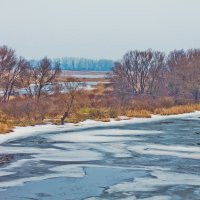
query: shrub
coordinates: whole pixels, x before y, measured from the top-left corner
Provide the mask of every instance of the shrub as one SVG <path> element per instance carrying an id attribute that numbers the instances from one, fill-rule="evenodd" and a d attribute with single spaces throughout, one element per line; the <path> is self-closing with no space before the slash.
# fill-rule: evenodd
<path id="1" fill-rule="evenodd" d="M 0 123 L 0 134 L 5 133 L 6 133 L 10 132 L 12 128 L 10 127 L 6 124 L 4 124 Z"/>

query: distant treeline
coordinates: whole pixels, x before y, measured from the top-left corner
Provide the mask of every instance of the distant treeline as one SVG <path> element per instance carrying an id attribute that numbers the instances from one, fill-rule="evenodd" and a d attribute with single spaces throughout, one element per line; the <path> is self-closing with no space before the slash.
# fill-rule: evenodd
<path id="1" fill-rule="evenodd" d="M 198 101 L 199 103 L 200 97 L 200 49 L 180 50 L 175 50 L 166 55 L 165 53 L 149 49 L 145 51 L 139 51 L 135 50 L 127 52 L 124 56 L 121 62 L 116 63 L 111 74 L 111 81 L 113 85 L 114 91 L 123 101 L 125 99 L 129 101 L 137 96 L 158 98 L 159 97 L 164 97 L 169 96 L 174 98 L 176 102 L 179 101 L 179 102 L 192 101 Z M 125 101 L 126 105 L 128 103 Z"/>
<path id="2" fill-rule="evenodd" d="M 113 66 L 113 61 L 111 60 L 103 59 L 97 60 L 81 58 L 66 57 L 66 58 L 59 59 L 55 59 L 54 62 L 59 62 L 60 64 L 60 68 L 63 70 L 72 70 L 89 71 L 111 71 Z"/>

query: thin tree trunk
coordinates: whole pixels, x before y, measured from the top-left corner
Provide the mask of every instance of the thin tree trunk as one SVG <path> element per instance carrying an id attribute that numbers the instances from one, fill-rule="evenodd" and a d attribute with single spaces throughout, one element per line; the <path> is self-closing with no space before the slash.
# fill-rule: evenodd
<path id="1" fill-rule="evenodd" d="M 68 117 L 68 112 L 65 112 L 62 118 L 61 119 L 61 125 L 65 125 L 64 124 L 65 119 Z"/>

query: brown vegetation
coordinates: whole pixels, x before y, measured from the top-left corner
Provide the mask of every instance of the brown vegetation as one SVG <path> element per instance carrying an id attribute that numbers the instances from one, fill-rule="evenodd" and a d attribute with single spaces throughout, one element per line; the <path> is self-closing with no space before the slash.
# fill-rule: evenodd
<path id="1" fill-rule="evenodd" d="M 39 124 L 49 122 L 57 124 L 68 122 L 76 123 L 88 119 L 109 122 L 111 118 L 120 119 L 120 116 L 149 118 L 153 114 L 167 115 L 193 112 L 200 109 L 199 99 L 200 61 L 200 50 L 178 51 L 173 51 L 167 56 L 163 53 L 150 50 L 144 51 L 134 51 L 128 52 L 120 63 L 117 63 L 110 75 L 110 84 L 98 84 L 96 89 L 89 91 L 83 90 L 84 83 L 77 79 L 67 78 L 64 83 L 59 83 L 58 80 L 62 80 L 60 73 L 59 63 L 53 64 L 53 62 L 46 57 L 34 65 L 22 58 L 17 58 L 14 51 L 5 46 L 0 48 L 0 89 L 2 93 L 0 97 L 0 133 L 6 133 L 16 126 L 23 126 Z M 20 94 L 18 90 L 23 87 L 24 92 Z"/>
<path id="2" fill-rule="evenodd" d="M 195 111 L 199 111 L 200 109 L 200 104 L 190 104 L 186 105 L 183 105 L 175 106 L 168 108 L 159 108 L 155 109 L 154 113 L 156 114 L 165 115 L 172 115 L 177 114 L 190 113 Z"/>
<path id="3" fill-rule="evenodd" d="M 129 110 L 126 112 L 126 116 L 128 117 L 143 118 L 151 118 L 151 112 L 147 110 Z"/>

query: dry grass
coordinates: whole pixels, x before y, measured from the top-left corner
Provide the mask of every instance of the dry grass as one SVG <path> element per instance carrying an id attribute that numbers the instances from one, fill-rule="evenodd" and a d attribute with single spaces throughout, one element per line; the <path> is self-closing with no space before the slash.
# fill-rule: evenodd
<path id="1" fill-rule="evenodd" d="M 188 104 L 189 105 L 172 106 L 174 107 L 166 108 L 161 108 L 155 109 L 154 114 L 167 115 L 171 115 L 180 114 L 189 113 L 200 110 L 200 104 Z"/>
<path id="2" fill-rule="evenodd" d="M 10 132 L 12 129 L 12 125 L 11 125 L 9 120 L 8 119 L 8 118 L 4 113 L 0 111 L 0 134 L 4 134 Z"/>
<path id="3" fill-rule="evenodd" d="M 12 131 L 12 127 L 8 126 L 10 125 L 0 123 L 0 134 L 3 134 L 8 133 Z"/>
<path id="4" fill-rule="evenodd" d="M 168 115 L 174 115 L 178 114 L 189 113 L 200 110 L 200 103 L 193 104 L 181 105 L 174 106 L 173 107 L 174 103 L 171 98 L 162 99 L 157 101 L 157 103 L 151 100 L 146 102 L 144 101 L 140 104 L 141 100 L 135 101 L 133 105 L 118 106 L 110 104 L 105 103 L 105 101 L 101 101 L 96 104 L 91 100 L 92 104 L 89 104 L 90 101 L 86 98 L 84 103 L 75 108 L 68 119 L 66 119 L 66 122 L 77 123 L 89 119 L 106 122 L 109 122 L 111 118 L 118 120 L 123 120 L 118 116 L 127 116 L 127 120 L 130 118 L 151 118 L 151 114 Z M 38 118 L 35 121 L 34 118 L 26 118 L 24 117 L 26 113 L 22 114 L 20 113 L 24 110 L 19 109 L 18 112 L 13 114 L 6 111 L 11 110 L 16 111 L 15 107 L 19 106 L 14 100 L 13 106 L 9 107 L 8 105 L 8 110 L 4 109 L 2 113 L 0 110 L 0 134 L 7 133 L 11 131 L 16 126 L 33 126 L 37 124 L 42 124 L 46 123 L 51 122 L 55 124 L 60 124 L 60 120 L 62 112 L 62 110 L 58 111 L 56 106 L 53 110 L 52 107 L 54 104 L 50 104 L 48 108 L 52 108 L 44 116 L 44 118 Z M 103 99 L 108 97 L 102 96 Z M 81 102 L 83 98 L 79 99 Z"/>
<path id="5" fill-rule="evenodd" d="M 40 124 L 44 124 L 43 121 L 33 120 L 26 120 L 22 119 L 20 120 L 15 120 L 10 118 L 4 113 L 0 111 L 0 134 L 3 134 L 11 132 L 15 126 L 25 127 L 28 126 L 32 126 Z"/>
<path id="6" fill-rule="evenodd" d="M 128 110 L 125 115 L 128 117 L 143 118 L 151 118 L 151 112 L 147 110 Z"/>

